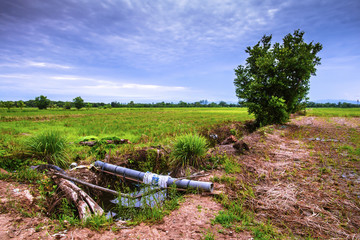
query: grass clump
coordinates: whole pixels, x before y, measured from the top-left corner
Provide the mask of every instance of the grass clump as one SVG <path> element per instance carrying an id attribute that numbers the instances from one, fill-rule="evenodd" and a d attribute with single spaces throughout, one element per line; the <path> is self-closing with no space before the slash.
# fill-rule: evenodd
<path id="1" fill-rule="evenodd" d="M 45 132 L 31 138 L 28 143 L 28 147 L 31 152 L 40 158 L 48 163 L 56 165 L 60 167 L 67 167 L 69 163 L 69 158 L 66 151 L 67 147 L 67 143 L 66 138 L 62 136 L 59 132 L 53 131 L 48 131 L 50 132 Z"/>
<path id="2" fill-rule="evenodd" d="M 172 154 L 172 161 L 175 167 L 184 167 L 188 166 L 199 167 L 202 163 L 201 159 L 206 153 L 208 149 L 208 145 L 207 140 L 203 137 L 198 135 L 186 134 L 187 135 L 182 135 L 177 138 L 174 144 Z"/>

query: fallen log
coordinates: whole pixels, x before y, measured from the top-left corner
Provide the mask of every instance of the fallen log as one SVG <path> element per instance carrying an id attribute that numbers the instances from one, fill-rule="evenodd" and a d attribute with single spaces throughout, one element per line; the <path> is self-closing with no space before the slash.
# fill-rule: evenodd
<path id="1" fill-rule="evenodd" d="M 112 194 L 116 196 L 120 196 L 128 198 L 133 198 L 135 199 L 137 197 L 133 197 L 129 195 L 118 192 L 117 191 L 106 188 L 96 185 L 80 180 L 76 178 L 71 177 L 60 173 L 54 173 L 54 175 L 80 184 L 97 190 Z"/>
<path id="2" fill-rule="evenodd" d="M 66 197 L 68 201 L 73 202 L 76 207 L 77 207 L 79 215 L 79 218 L 83 221 L 90 217 L 93 214 L 102 215 L 104 212 L 102 208 L 87 194 L 73 183 L 68 180 L 65 179 L 60 177 L 57 177 L 53 179 L 60 189 L 64 192 Z M 58 174 L 57 172 L 55 175 Z"/>

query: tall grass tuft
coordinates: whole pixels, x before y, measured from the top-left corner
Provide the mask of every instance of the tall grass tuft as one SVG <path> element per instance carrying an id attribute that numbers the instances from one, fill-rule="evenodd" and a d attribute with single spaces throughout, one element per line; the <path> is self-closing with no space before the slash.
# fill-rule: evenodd
<path id="1" fill-rule="evenodd" d="M 54 131 L 48 131 L 50 132 L 45 132 L 31 138 L 28 143 L 29 150 L 38 157 L 47 162 L 56 165 L 60 167 L 67 167 L 69 163 L 69 158 L 66 151 L 67 145 L 66 138 L 61 135 L 60 132 Z"/>
<path id="2" fill-rule="evenodd" d="M 172 162 L 175 167 L 186 167 L 188 166 L 199 167 L 202 163 L 201 159 L 206 153 L 208 149 L 208 145 L 207 140 L 203 137 L 198 135 L 186 134 L 187 135 L 182 135 L 177 138 L 174 144 L 172 154 L 171 152 L 172 158 Z"/>

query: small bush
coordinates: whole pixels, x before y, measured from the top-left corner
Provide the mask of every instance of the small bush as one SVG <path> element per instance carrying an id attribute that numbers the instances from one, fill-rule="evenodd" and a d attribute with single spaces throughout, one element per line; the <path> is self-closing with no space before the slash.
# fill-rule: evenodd
<path id="1" fill-rule="evenodd" d="M 201 159 L 206 153 L 208 149 L 208 145 L 207 140 L 203 137 L 196 135 L 189 134 L 183 135 L 178 137 L 175 142 L 173 148 L 172 154 L 173 164 L 177 167 L 184 167 L 188 166 L 199 167 L 201 163 Z"/>
<path id="2" fill-rule="evenodd" d="M 42 159 L 51 164 L 56 165 L 60 167 L 67 167 L 69 163 L 69 159 L 66 152 L 67 145 L 66 138 L 62 136 L 59 132 L 53 131 L 48 131 L 50 132 L 45 132 L 31 138 L 28 143 L 29 150 L 37 156 Z"/>

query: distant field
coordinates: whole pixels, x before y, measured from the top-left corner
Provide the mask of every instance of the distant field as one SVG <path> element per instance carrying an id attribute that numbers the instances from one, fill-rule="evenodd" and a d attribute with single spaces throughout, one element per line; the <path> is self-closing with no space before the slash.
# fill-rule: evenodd
<path id="1" fill-rule="evenodd" d="M 94 135 L 99 137 L 112 136 L 117 136 L 122 138 L 126 138 L 135 143 L 143 143 L 150 142 L 154 144 L 159 143 L 165 143 L 178 134 L 190 132 L 196 132 L 199 128 L 206 127 L 226 121 L 245 121 L 253 118 L 247 114 L 247 108 L 150 108 L 125 108 L 78 110 L 39 110 L 34 108 L 25 110 L 14 109 L 9 112 L 5 109 L 0 110 L 0 134 L 3 136 L 21 136 L 29 134 L 33 135 L 39 132 L 50 130 L 56 130 L 61 132 L 69 138 L 69 140 L 74 140 L 82 136 Z"/>
<path id="2" fill-rule="evenodd" d="M 313 108 L 311 109 L 307 109 L 307 115 L 311 116 L 328 117 L 360 117 L 360 108 Z"/>

